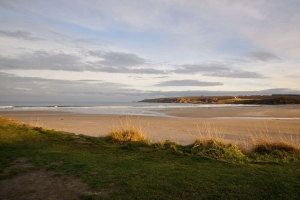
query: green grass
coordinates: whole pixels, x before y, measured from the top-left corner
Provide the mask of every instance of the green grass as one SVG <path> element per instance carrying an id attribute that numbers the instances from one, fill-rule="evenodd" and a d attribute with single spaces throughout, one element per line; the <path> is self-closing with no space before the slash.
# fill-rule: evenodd
<path id="1" fill-rule="evenodd" d="M 99 138 L 73 135 L 39 128 L 32 128 L 0 118 L 0 173 L 16 159 L 22 157 L 28 158 L 30 162 L 34 164 L 35 169 L 45 169 L 55 171 L 57 176 L 66 175 L 72 175 L 88 183 L 91 188 L 112 190 L 107 199 L 244 199 L 300 199 L 300 169 L 299 154 L 292 154 L 288 152 L 283 154 L 264 151 L 259 151 L 243 154 L 236 146 L 220 143 L 216 141 L 197 141 L 191 145 L 184 146 L 168 141 L 152 144 L 142 141 L 133 142 L 129 141 L 120 143 L 114 142 L 107 138 Z M 95 197 L 83 195 L 80 199 L 92 199 Z M 6 176 L 0 176 L 0 180 L 10 178 Z"/>

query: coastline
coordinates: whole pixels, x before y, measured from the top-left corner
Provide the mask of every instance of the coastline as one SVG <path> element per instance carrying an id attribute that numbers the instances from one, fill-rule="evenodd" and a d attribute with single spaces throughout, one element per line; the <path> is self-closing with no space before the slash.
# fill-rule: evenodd
<path id="1" fill-rule="evenodd" d="M 252 117 L 255 118 L 300 118 L 300 105 L 262 105 L 260 106 L 248 106 L 226 107 L 227 106 L 221 107 L 208 107 L 186 108 L 159 110 L 156 112 L 160 112 L 170 116 L 177 117 L 202 118 L 222 118 L 220 117 L 228 118 L 232 117 L 233 118 L 243 118 L 241 117 L 250 118 Z"/>
<path id="2" fill-rule="evenodd" d="M 300 142 L 300 106 L 294 105 L 289 106 L 277 106 L 214 108 L 192 108 L 170 109 L 157 111 L 171 116 L 169 117 L 137 116 L 114 115 L 96 114 L 87 114 L 66 112 L 50 111 L 0 111 L 0 116 L 12 118 L 30 125 L 72 133 L 98 137 L 107 135 L 112 128 L 124 128 L 131 125 L 144 131 L 146 136 L 150 141 L 155 142 L 163 140 L 170 140 L 184 145 L 192 143 L 196 139 L 202 134 L 210 134 L 211 136 L 222 137 L 222 139 L 237 142 L 242 138 L 247 138 L 252 134 L 262 133 L 270 137 L 274 137 L 280 134 L 281 137 L 289 137 L 298 138 L 296 142 Z M 270 118 L 267 121 L 264 117 Z M 281 119 L 271 119 L 276 117 Z"/>

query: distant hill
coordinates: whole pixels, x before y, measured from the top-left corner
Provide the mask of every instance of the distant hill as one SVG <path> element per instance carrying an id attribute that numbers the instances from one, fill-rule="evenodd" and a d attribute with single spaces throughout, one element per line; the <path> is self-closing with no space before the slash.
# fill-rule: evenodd
<path id="1" fill-rule="evenodd" d="M 175 97 L 165 98 L 149 99 L 145 99 L 139 102 L 163 103 L 183 103 L 204 104 L 264 104 L 268 105 L 285 104 L 300 104 L 300 95 L 284 95 L 280 94 L 278 95 L 248 96 L 206 96 L 184 97 Z"/>

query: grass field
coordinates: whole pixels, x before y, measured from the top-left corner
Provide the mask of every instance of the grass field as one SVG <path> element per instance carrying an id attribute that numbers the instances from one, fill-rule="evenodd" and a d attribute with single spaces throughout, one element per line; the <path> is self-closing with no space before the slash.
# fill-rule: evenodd
<path id="1" fill-rule="evenodd" d="M 138 141 L 127 141 L 117 142 L 110 137 L 98 138 L 69 134 L 35 127 L 31 127 L 0 117 L 0 199 L 27 199 L 44 195 L 44 199 L 53 196 L 57 199 L 300 199 L 300 162 L 299 149 L 281 148 L 262 148 L 254 152 L 245 153 L 241 151 L 234 145 L 219 143 L 215 141 L 197 141 L 193 144 L 186 146 L 181 146 L 169 141 L 152 144 L 146 140 Z M 32 187 L 26 187 L 26 174 L 28 179 L 36 177 L 46 177 L 46 181 L 36 185 L 30 182 Z M 60 184 L 69 191 L 68 186 L 73 184 L 73 188 L 79 188 L 69 194 L 68 191 L 58 190 L 51 192 L 51 187 L 55 187 Z M 24 186 L 14 186 L 23 176 Z M 43 184 L 50 187 L 44 187 L 39 191 Z"/>

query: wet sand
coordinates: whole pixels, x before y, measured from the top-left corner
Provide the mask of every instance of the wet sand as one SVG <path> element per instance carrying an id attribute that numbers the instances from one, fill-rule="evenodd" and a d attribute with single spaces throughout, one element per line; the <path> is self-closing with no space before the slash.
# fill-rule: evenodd
<path id="1" fill-rule="evenodd" d="M 201 136 L 207 136 L 220 137 L 226 140 L 236 141 L 253 135 L 262 134 L 270 138 L 279 136 L 291 139 L 295 142 L 300 142 L 300 106 L 289 105 L 287 106 L 272 106 L 250 107 L 202 108 L 180 109 L 172 109 L 161 111 L 173 117 L 124 116 L 120 115 L 103 115 L 48 111 L 0 111 L 0 115 L 6 117 L 10 117 L 31 125 L 68 132 L 93 136 L 104 136 L 108 134 L 112 128 L 134 126 L 143 130 L 150 141 L 155 142 L 162 140 L 170 140 L 182 144 L 187 144 L 191 143 L 197 138 Z"/>
<path id="2" fill-rule="evenodd" d="M 211 107 L 205 108 L 187 108 L 167 110 L 162 112 L 169 115 L 174 116 L 183 117 L 202 118 L 206 118 L 235 117 L 239 118 L 246 117 L 250 117 L 273 118 L 300 118 L 300 105 L 280 105 L 276 106 L 272 105 L 266 105 L 264 106 L 260 106 L 238 107 L 225 107 L 209 108 Z"/>

